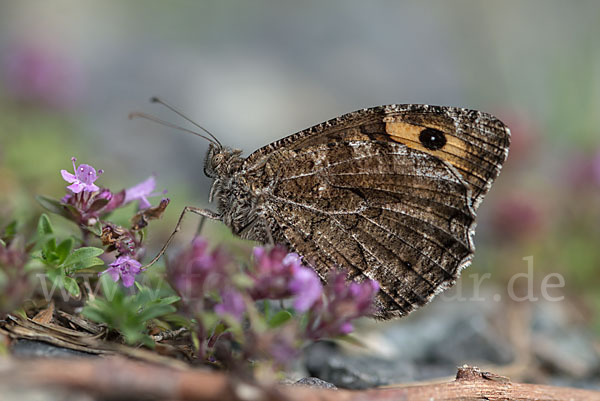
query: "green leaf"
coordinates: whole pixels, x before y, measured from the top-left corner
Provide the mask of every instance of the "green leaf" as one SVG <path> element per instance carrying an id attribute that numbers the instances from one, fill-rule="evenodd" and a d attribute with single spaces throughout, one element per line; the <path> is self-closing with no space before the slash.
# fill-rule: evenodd
<path id="1" fill-rule="evenodd" d="M 47 241 L 46 241 L 42 247 L 42 256 L 44 260 L 45 261 L 50 264 L 55 264 L 58 258 L 57 259 L 56 252 L 56 242 L 55 238 L 51 238 Z"/>
<path id="2" fill-rule="evenodd" d="M 268 323 L 268 327 L 270 328 L 274 328 L 278 327 L 282 325 L 292 318 L 293 316 L 289 311 L 285 310 L 281 310 L 278 312 L 269 319 Z"/>
<path id="3" fill-rule="evenodd" d="M 40 217 L 38 221 L 37 231 L 40 237 L 45 237 L 43 236 L 49 235 L 53 233 L 53 229 L 50 221 L 48 216 L 44 213 Z"/>
<path id="4" fill-rule="evenodd" d="M 9 239 L 13 238 L 16 234 L 17 228 L 17 222 L 18 221 L 14 220 L 8 224 L 4 229 L 4 232 L 2 236 L 4 238 Z"/>
<path id="5" fill-rule="evenodd" d="M 78 262 L 72 265 L 68 268 L 69 272 L 70 273 L 74 273 L 73 272 L 85 269 L 95 266 L 104 265 L 104 261 L 103 260 L 96 257 L 86 259 L 80 262 Z"/>
<path id="6" fill-rule="evenodd" d="M 55 251 L 58 258 L 58 262 L 59 264 L 63 263 L 72 250 L 74 243 L 74 242 L 73 238 L 68 238 L 64 240 L 57 246 Z"/>
<path id="7" fill-rule="evenodd" d="M 65 267 L 73 265 L 78 263 L 82 263 L 88 259 L 94 258 L 104 253 L 103 249 L 92 247 L 81 247 L 72 252 L 65 260 L 63 264 Z"/>
<path id="8" fill-rule="evenodd" d="M 197 332 L 192 330 L 191 333 L 190 331 L 193 346 L 195 350 L 198 350 L 200 347 L 200 341 Z"/>
<path id="9" fill-rule="evenodd" d="M 368 348 L 366 344 L 356 337 L 349 334 L 345 334 L 347 335 L 343 335 L 335 337 L 333 337 L 337 340 L 340 340 L 359 347 L 364 348 Z"/>
<path id="10" fill-rule="evenodd" d="M 46 275 L 50 281 L 51 280 L 54 283 L 56 280 L 61 278 L 64 276 L 64 272 L 62 269 L 58 268 L 51 268 L 46 271 Z M 59 282 L 62 284 L 62 281 Z"/>
<path id="11" fill-rule="evenodd" d="M 176 309 L 173 305 L 151 305 L 144 309 L 139 315 L 140 321 L 145 322 L 152 319 L 171 313 L 175 313 Z"/>
<path id="12" fill-rule="evenodd" d="M 135 343 L 140 342 L 145 346 L 149 348 L 154 349 L 156 345 L 156 344 L 152 338 L 149 335 L 143 334 L 136 338 L 135 341 L 130 342 L 131 344 Z M 127 335 L 125 335 L 126 339 L 127 340 L 128 340 Z"/>
<path id="13" fill-rule="evenodd" d="M 62 205 L 60 201 L 46 196 L 38 195 L 40 196 L 36 196 L 36 199 L 41 206 L 50 212 L 65 216 L 66 212 L 64 205 Z"/>
<path id="14" fill-rule="evenodd" d="M 169 297 L 161 298 L 159 301 L 161 305 L 169 305 L 178 302 L 181 298 L 178 296 L 167 296 Z"/>
<path id="15" fill-rule="evenodd" d="M 89 226 L 88 225 L 87 230 L 96 236 L 99 237 L 102 235 L 102 225 L 100 221 L 97 221 L 93 226 Z"/>
<path id="16" fill-rule="evenodd" d="M 143 306 L 154 301 L 156 298 L 154 295 L 152 290 L 147 287 L 142 285 L 136 281 L 134 283 L 136 287 L 138 290 L 138 292 L 135 297 L 135 302 L 139 305 Z"/>
<path id="17" fill-rule="evenodd" d="M 65 276 L 63 279 L 64 288 L 72 295 L 77 298 L 79 298 L 80 294 L 80 290 L 76 280 L 70 277 Z"/>
<path id="18" fill-rule="evenodd" d="M 270 318 L 271 310 L 271 305 L 269 300 L 267 299 L 263 300 L 262 302 L 264 318 L 268 319 Z"/>
<path id="19" fill-rule="evenodd" d="M 172 324 L 172 325 L 184 327 L 188 328 L 192 327 L 193 323 L 190 318 L 181 315 L 175 314 L 168 314 L 170 315 L 165 315 L 162 319 Z"/>
<path id="20" fill-rule="evenodd" d="M 93 301 L 88 303 L 82 310 L 82 314 L 89 319 L 99 323 L 105 323 L 112 327 L 111 309 L 111 305 L 104 300 L 100 298 L 97 298 Z"/>
<path id="21" fill-rule="evenodd" d="M 102 310 L 95 305 L 88 305 L 83 308 L 82 313 L 83 316 L 93 321 L 100 323 L 107 323 L 105 319 L 105 315 Z"/>
<path id="22" fill-rule="evenodd" d="M 60 288 L 64 288 L 64 281 L 65 275 L 63 270 L 59 268 L 51 268 L 53 269 L 48 269 L 46 272 L 46 276 L 50 281 L 54 287 Z"/>
<path id="23" fill-rule="evenodd" d="M 232 280 L 232 281 L 236 287 L 241 289 L 244 288 L 250 288 L 254 285 L 254 281 L 251 277 L 244 273 L 241 273 L 233 275 Z"/>
<path id="24" fill-rule="evenodd" d="M 122 299 L 124 296 L 122 289 L 119 287 L 118 283 L 113 281 L 109 274 L 102 274 L 100 277 L 101 286 L 102 290 L 102 294 L 105 298 L 109 300 L 114 301 L 118 299 Z"/>
<path id="25" fill-rule="evenodd" d="M 199 317 L 203 326 L 206 327 L 214 327 L 221 320 L 219 316 L 217 316 L 214 312 L 204 311 Z"/>
<path id="26" fill-rule="evenodd" d="M 212 336 L 217 337 L 219 336 L 227 330 L 227 326 L 224 325 L 226 324 L 220 323 L 215 327 Z"/>

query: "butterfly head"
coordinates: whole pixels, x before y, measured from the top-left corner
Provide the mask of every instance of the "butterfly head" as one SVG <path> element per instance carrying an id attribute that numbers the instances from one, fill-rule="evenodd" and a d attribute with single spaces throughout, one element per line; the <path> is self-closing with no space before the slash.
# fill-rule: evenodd
<path id="1" fill-rule="evenodd" d="M 215 196 L 218 197 L 224 192 L 224 189 L 230 186 L 234 173 L 239 170 L 243 162 L 241 155 L 243 151 L 222 146 L 218 144 L 210 143 L 205 160 L 204 169 L 205 175 L 214 180 L 209 195 L 209 200 L 211 203 Z"/>
<path id="2" fill-rule="evenodd" d="M 205 175 L 210 178 L 217 179 L 225 177 L 230 175 L 241 166 L 243 160 L 240 155 L 243 151 L 210 143 L 205 161 L 204 168 Z"/>

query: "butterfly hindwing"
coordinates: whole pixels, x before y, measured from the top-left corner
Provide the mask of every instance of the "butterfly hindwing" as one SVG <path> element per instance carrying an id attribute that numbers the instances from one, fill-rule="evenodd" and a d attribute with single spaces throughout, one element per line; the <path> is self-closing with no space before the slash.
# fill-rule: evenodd
<path id="1" fill-rule="evenodd" d="M 427 302 L 438 289 L 456 278 L 459 268 L 465 265 L 473 252 L 471 234 L 475 216 L 469 205 L 469 191 L 467 185 L 451 166 L 441 160 L 394 142 L 366 141 L 352 141 L 311 146 L 296 150 L 281 151 L 269 159 L 269 170 L 277 173 L 268 180 L 275 184 L 264 200 L 264 208 L 276 223 L 272 230 L 303 257 L 324 279 L 329 271 L 337 267 L 345 267 L 355 279 L 371 278 L 380 282 L 383 293 L 379 296 L 381 317 L 400 316 Z"/>

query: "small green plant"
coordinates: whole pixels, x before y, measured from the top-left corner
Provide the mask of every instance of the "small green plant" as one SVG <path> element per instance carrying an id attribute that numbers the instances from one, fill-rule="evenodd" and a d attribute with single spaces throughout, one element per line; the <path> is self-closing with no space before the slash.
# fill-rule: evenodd
<path id="1" fill-rule="evenodd" d="M 131 295 L 127 295 L 124 288 L 113 281 L 106 274 L 100 278 L 103 298 L 97 298 L 89 302 L 82 312 L 84 316 L 94 321 L 107 324 L 111 328 L 120 332 L 128 344 L 135 344 L 140 343 L 152 347 L 154 343 L 147 333 L 148 325 L 151 320 L 160 318 L 177 311 L 173 304 L 179 301 L 179 296 L 158 297 L 153 290 L 136 282 L 137 292 Z"/>
<path id="2" fill-rule="evenodd" d="M 58 243 L 50 220 L 46 214 L 42 214 L 39 219 L 37 228 L 38 242 L 40 245 L 40 250 L 34 254 L 34 258 L 42 262 L 45 269 L 46 276 L 54 286 L 65 289 L 72 295 L 78 298 L 81 294 L 79 286 L 76 280 L 73 276 L 78 272 L 97 266 L 101 266 L 105 263 L 97 257 L 104 253 L 104 250 L 96 247 L 81 247 L 73 250 L 75 241 L 71 236 Z"/>

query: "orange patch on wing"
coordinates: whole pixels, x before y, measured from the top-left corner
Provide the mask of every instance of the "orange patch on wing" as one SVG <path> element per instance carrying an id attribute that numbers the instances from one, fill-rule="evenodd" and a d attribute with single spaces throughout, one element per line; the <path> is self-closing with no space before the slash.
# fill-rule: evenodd
<path id="1" fill-rule="evenodd" d="M 470 174 L 485 180 L 483 176 L 474 170 L 473 164 L 478 162 L 474 160 L 474 156 L 467 151 L 467 144 L 461 139 L 445 131 L 442 127 L 434 125 L 422 126 L 394 120 L 388 117 L 383 119 L 386 124 L 386 132 L 392 140 L 418 150 L 428 153 L 448 162 L 456 168 L 462 171 L 466 171 Z M 420 142 L 419 138 L 420 132 L 427 128 L 433 128 L 445 133 L 446 143 L 441 149 L 435 150 L 428 149 Z"/>

